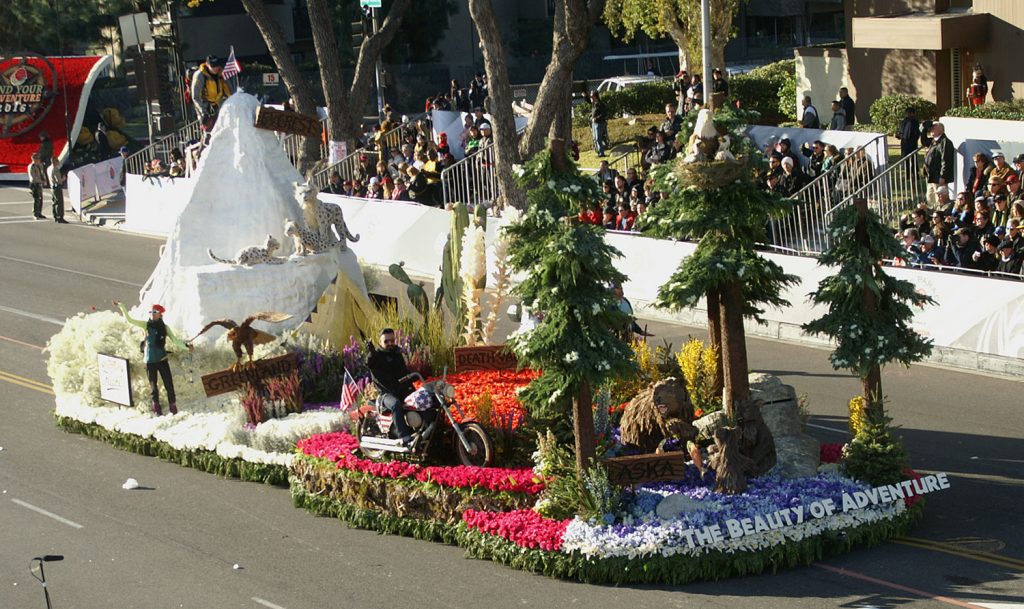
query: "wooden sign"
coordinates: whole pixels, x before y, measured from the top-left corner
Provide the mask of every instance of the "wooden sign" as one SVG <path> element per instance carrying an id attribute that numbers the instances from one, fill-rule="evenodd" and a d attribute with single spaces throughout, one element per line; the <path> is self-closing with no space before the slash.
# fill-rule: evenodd
<path id="1" fill-rule="evenodd" d="M 670 452 L 661 454 L 651 454 L 610 458 L 602 461 L 608 472 L 610 482 L 619 486 L 626 486 L 661 481 L 678 481 L 684 477 L 686 460 L 684 453 L 680 452 Z"/>
<path id="2" fill-rule="evenodd" d="M 516 370 L 518 366 L 517 358 L 513 352 L 504 345 L 495 346 L 467 347 L 455 347 L 455 372 L 461 372 L 479 370 Z"/>
<path id="3" fill-rule="evenodd" d="M 294 352 L 276 357 L 255 361 L 253 366 L 238 371 L 224 370 L 208 374 L 201 377 L 206 396 L 211 397 L 239 389 L 246 383 L 258 383 L 274 377 L 287 375 L 298 369 L 298 363 Z"/>
<path id="4" fill-rule="evenodd" d="M 265 106 L 261 106 L 257 109 L 254 127 L 280 132 L 315 137 L 320 137 L 322 133 L 322 126 L 319 120 L 307 116 L 298 112 L 278 110 Z"/>

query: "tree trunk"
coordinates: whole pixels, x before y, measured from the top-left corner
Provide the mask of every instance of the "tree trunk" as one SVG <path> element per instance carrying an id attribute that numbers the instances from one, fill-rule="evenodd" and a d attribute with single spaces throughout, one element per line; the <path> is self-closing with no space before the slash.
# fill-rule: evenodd
<path id="1" fill-rule="evenodd" d="M 685 70 L 689 72 L 689 58 L 688 53 L 689 35 L 685 26 L 678 18 L 674 10 L 669 10 L 665 16 L 667 25 L 667 32 L 672 41 L 677 45 L 678 51 L 679 71 Z"/>
<path id="2" fill-rule="evenodd" d="M 354 150 L 350 115 L 347 96 L 343 86 L 343 81 L 339 76 L 342 72 L 339 50 L 330 12 L 324 0 L 308 0 L 307 8 L 319 67 L 320 78 L 327 109 L 329 139 L 333 141 L 346 141 L 350 150 Z"/>
<path id="3" fill-rule="evenodd" d="M 351 121 L 351 127 L 353 135 L 358 135 L 357 130 L 371 90 L 375 83 L 375 72 L 376 64 L 383 50 L 395 37 L 398 31 L 405 13 L 412 4 L 412 0 L 395 0 L 376 34 L 365 38 L 361 46 L 356 63 L 356 67 L 348 98 L 349 102 Z"/>
<path id="4" fill-rule="evenodd" d="M 280 73 L 286 88 L 298 112 L 313 117 L 317 117 L 317 108 L 308 84 L 302 79 L 300 71 L 292 58 L 290 50 L 279 25 L 267 11 L 263 0 L 242 0 L 243 6 L 256 25 Z M 319 141 L 313 137 L 304 137 L 297 162 L 300 173 L 306 174 L 315 164 L 319 158 Z"/>
<path id="5" fill-rule="evenodd" d="M 565 91 L 571 90 L 572 76 L 575 65 L 587 46 L 590 29 L 603 10 L 605 0 L 557 0 L 552 42 L 552 58 L 539 89 L 529 124 L 519 145 L 520 158 L 529 158 L 544 148 L 544 141 L 557 114 L 564 109 Z M 488 74 L 489 79 L 493 84 L 493 78 Z"/>
<path id="6" fill-rule="evenodd" d="M 584 382 L 580 385 L 578 397 L 574 400 L 575 444 L 577 471 L 582 475 L 590 466 L 596 456 L 592 399 L 591 389 L 588 383 Z"/>
<path id="7" fill-rule="evenodd" d="M 499 208 L 506 205 L 524 209 L 526 205 L 525 193 L 520 189 L 512 172 L 512 166 L 521 162 L 517 145 L 517 138 L 512 107 L 511 87 L 507 69 L 505 49 L 491 0 L 469 0 L 469 11 L 480 37 L 485 68 L 489 85 L 489 109 L 493 123 L 494 139 L 495 169 L 500 195 Z M 534 117 L 538 114 L 535 108 Z"/>
<path id="8" fill-rule="evenodd" d="M 733 36 L 732 30 L 734 17 L 738 6 L 737 0 L 712 0 L 711 28 L 712 32 L 712 68 L 716 67 L 725 70 L 725 46 Z M 706 88 L 710 83 L 705 83 Z"/>
<path id="9" fill-rule="evenodd" d="M 861 378 L 863 395 L 866 401 L 868 420 L 873 423 L 882 423 L 884 418 L 884 409 L 880 365 L 876 363 L 871 366 L 866 375 Z M 858 212 L 858 218 L 854 236 L 857 243 L 864 250 L 870 250 L 870 244 L 866 228 L 866 219 L 868 211 L 868 203 L 866 199 L 859 198 L 852 201 Z M 875 317 L 878 307 L 877 297 L 871 289 L 864 285 L 862 289 L 862 304 L 864 312 L 870 317 Z"/>
<path id="10" fill-rule="evenodd" d="M 723 353 L 723 362 L 724 394 L 723 405 L 727 414 L 733 417 L 735 402 L 749 399 L 750 395 L 747 358 L 743 320 L 743 304 L 742 289 L 739 281 L 733 280 L 726 283 L 721 287 L 720 298 L 721 322 L 721 341 Z"/>
<path id="11" fill-rule="evenodd" d="M 717 349 L 717 365 L 714 383 L 714 395 L 721 397 L 724 385 L 724 372 L 722 340 L 722 328 L 719 290 L 711 289 L 706 293 L 708 324 L 709 342 L 712 348 Z"/>

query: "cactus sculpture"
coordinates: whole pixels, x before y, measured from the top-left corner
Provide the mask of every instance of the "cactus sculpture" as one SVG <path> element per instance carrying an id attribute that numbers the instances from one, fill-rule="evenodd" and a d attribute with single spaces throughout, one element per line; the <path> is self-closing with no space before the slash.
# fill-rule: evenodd
<path id="1" fill-rule="evenodd" d="M 465 306 L 462 300 L 463 287 L 460 275 L 460 265 L 463 236 L 466 228 L 469 224 L 469 211 L 464 203 L 455 203 L 451 211 L 451 226 L 450 233 L 444 248 L 442 266 L 442 276 L 440 284 L 436 288 L 434 308 L 439 309 L 442 303 L 447 307 L 455 322 L 455 328 L 464 326 Z"/>
<path id="2" fill-rule="evenodd" d="M 418 312 L 426 318 L 430 312 L 430 302 L 422 283 L 414 283 L 404 269 L 404 262 L 400 262 L 395 264 L 391 264 L 388 269 L 389 274 L 394 278 L 407 286 L 406 291 L 410 301 L 414 306 Z"/>

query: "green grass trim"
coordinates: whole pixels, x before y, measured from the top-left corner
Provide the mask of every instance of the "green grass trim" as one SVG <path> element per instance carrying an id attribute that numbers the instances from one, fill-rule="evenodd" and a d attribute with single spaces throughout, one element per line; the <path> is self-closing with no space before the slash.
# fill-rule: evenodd
<path id="1" fill-rule="evenodd" d="M 293 504 L 314 514 L 340 519 L 352 527 L 457 545 L 465 549 L 467 556 L 495 561 L 516 568 L 556 578 L 599 584 L 682 584 L 694 581 L 720 580 L 731 577 L 752 575 L 811 564 L 826 557 L 846 553 L 859 546 L 870 547 L 904 534 L 921 515 L 920 505 L 911 508 L 895 519 L 867 524 L 840 532 L 833 532 L 755 552 L 726 553 L 713 551 L 699 557 L 676 555 L 668 557 L 650 556 L 635 559 L 623 558 L 590 559 L 580 554 L 523 548 L 503 538 L 471 529 L 463 522 L 453 523 L 424 518 L 405 517 L 343 502 L 308 490 L 298 478 L 292 476 L 290 487 Z"/>
<path id="2" fill-rule="evenodd" d="M 176 449 L 165 442 L 132 434 L 107 429 L 95 423 L 85 423 L 69 417 L 56 416 L 58 428 L 70 433 L 76 433 L 100 440 L 122 450 L 160 459 L 227 478 L 232 478 L 284 487 L 288 486 L 288 466 L 280 465 L 251 463 L 239 458 L 225 458 L 212 451 L 203 449 L 189 450 Z"/>

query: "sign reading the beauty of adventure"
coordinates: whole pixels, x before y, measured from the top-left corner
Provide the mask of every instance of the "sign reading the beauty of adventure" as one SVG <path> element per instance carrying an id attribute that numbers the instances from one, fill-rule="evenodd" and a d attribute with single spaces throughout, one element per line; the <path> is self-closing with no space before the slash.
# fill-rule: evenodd
<path id="1" fill-rule="evenodd" d="M 319 120 L 307 116 L 298 112 L 278 110 L 266 106 L 262 106 L 257 109 L 254 126 L 273 131 L 313 137 L 321 137 L 322 127 Z"/>
<path id="2" fill-rule="evenodd" d="M 288 375 L 297 370 L 298 364 L 294 353 L 268 359 L 254 360 L 253 366 L 244 368 L 237 371 L 223 370 L 205 375 L 201 378 L 206 396 L 211 397 L 239 389 L 246 384 L 254 384 L 275 377 Z"/>
<path id="3" fill-rule="evenodd" d="M 56 72 L 52 64 L 44 57 L 31 53 L 25 53 L 19 56 L 0 60 L 0 138 L 11 138 L 26 132 L 42 121 L 53 105 L 56 97 Z"/>
<path id="4" fill-rule="evenodd" d="M 686 469 L 686 460 L 683 452 L 671 452 L 660 454 L 650 454 L 611 458 L 602 461 L 608 472 L 609 481 L 618 486 L 624 486 L 661 481 L 678 481 L 684 477 Z"/>
<path id="5" fill-rule="evenodd" d="M 517 370 L 518 363 L 514 353 L 503 345 L 497 346 L 463 347 L 455 347 L 455 371 L 460 372 L 479 370 Z"/>
<path id="6" fill-rule="evenodd" d="M 101 353 L 97 354 L 101 399 L 129 407 L 133 406 L 131 391 L 131 384 L 129 364 L 127 359 Z"/>

